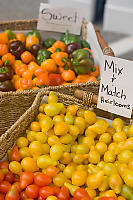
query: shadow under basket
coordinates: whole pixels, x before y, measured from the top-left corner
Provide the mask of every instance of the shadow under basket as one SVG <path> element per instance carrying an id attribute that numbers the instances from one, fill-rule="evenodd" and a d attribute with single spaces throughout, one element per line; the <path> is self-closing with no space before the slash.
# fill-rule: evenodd
<path id="1" fill-rule="evenodd" d="M 6 157 L 7 153 L 8 150 L 11 149 L 15 142 L 18 137 L 25 135 L 26 131 L 30 125 L 32 121 L 34 121 L 38 113 L 39 106 L 43 98 L 43 103 L 47 103 L 47 96 L 48 96 L 50 91 L 48 90 L 42 90 L 37 94 L 33 103 L 27 111 L 10 127 L 5 133 L 1 135 L 0 140 L 0 160 Z M 92 96 L 90 95 L 93 93 L 87 93 L 84 91 L 82 91 L 82 94 L 85 95 L 84 99 L 80 99 L 76 97 L 73 95 L 69 95 L 57 92 L 54 92 L 57 94 L 58 98 L 58 102 L 60 102 L 64 104 L 65 106 L 72 105 L 74 104 L 79 106 L 79 108 L 86 109 L 90 109 L 89 104 L 88 105 L 83 103 L 88 102 L 90 102 L 91 103 L 91 110 L 95 111 L 97 115 L 107 119 L 112 120 L 116 117 L 118 116 L 114 115 L 109 114 L 111 113 L 104 112 L 95 108 L 97 106 L 91 102 L 90 101 L 91 98 L 92 101 L 96 95 Z M 128 123 L 126 119 L 123 118 L 124 122 L 127 123 Z M 91 96 L 90 99 L 86 96 L 89 95 Z M 14 111 L 14 117 L 16 113 Z"/>

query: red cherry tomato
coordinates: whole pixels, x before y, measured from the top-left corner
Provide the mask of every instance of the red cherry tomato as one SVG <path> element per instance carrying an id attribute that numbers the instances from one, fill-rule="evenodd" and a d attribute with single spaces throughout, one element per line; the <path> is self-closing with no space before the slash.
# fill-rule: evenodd
<path id="1" fill-rule="evenodd" d="M 11 186 L 11 184 L 7 181 L 2 181 L 0 184 L 0 192 L 2 193 L 6 193 L 10 190 Z"/>
<path id="2" fill-rule="evenodd" d="M 9 191 L 7 193 L 5 197 L 5 200 L 20 200 L 20 196 L 16 186 L 14 184 Z"/>
<path id="3" fill-rule="evenodd" d="M 46 186 L 50 184 L 52 180 L 51 177 L 46 174 L 42 173 L 38 173 L 40 174 L 35 175 L 34 180 L 35 184 L 42 187 Z"/>
<path id="4" fill-rule="evenodd" d="M 14 181 L 14 174 L 10 171 L 9 170 L 5 176 L 4 180 L 10 182 L 8 183 L 13 183 Z"/>
<path id="5" fill-rule="evenodd" d="M 54 191 L 55 196 L 59 196 L 58 195 L 60 191 L 60 188 L 57 186 L 52 186 L 52 187 Z"/>
<path id="6" fill-rule="evenodd" d="M 5 200 L 5 195 L 1 193 L 0 194 L 0 200 Z"/>
<path id="7" fill-rule="evenodd" d="M 19 193 L 22 191 L 21 187 L 20 186 L 20 182 L 16 182 L 12 185 L 16 186 L 17 189 Z"/>
<path id="8" fill-rule="evenodd" d="M 39 200 L 45 200 L 43 197 L 39 196 L 38 199 Z"/>
<path id="9" fill-rule="evenodd" d="M 116 200 L 116 198 L 114 197 L 102 197 L 97 200 Z"/>
<path id="10" fill-rule="evenodd" d="M 26 171 L 22 173 L 20 177 L 20 187 L 23 189 L 27 187 L 28 185 L 32 184 L 34 180 L 34 176 L 32 172 L 31 172 Z"/>
<path id="11" fill-rule="evenodd" d="M 82 188 L 78 188 L 74 193 L 73 197 L 74 195 L 74 199 L 75 198 L 78 200 L 84 199 L 85 200 L 91 200 L 91 199 L 86 190 Z"/>
<path id="12" fill-rule="evenodd" d="M 70 198 L 69 192 L 67 188 L 64 186 L 62 186 L 58 195 L 58 199 L 63 200 L 69 200 Z"/>
<path id="13" fill-rule="evenodd" d="M 3 173 L 0 171 L 0 183 L 3 181 L 4 177 Z"/>
<path id="14" fill-rule="evenodd" d="M 6 161 L 1 161 L 0 164 L 0 169 L 4 169 L 4 168 L 8 169 L 9 167 L 9 163 Z"/>
<path id="15" fill-rule="evenodd" d="M 49 196 L 54 196 L 54 189 L 53 188 L 49 186 L 44 186 L 46 187 L 42 187 L 39 192 L 39 195 L 45 199 Z"/>
<path id="16" fill-rule="evenodd" d="M 27 196 L 25 191 L 24 191 L 22 192 L 21 192 L 20 196 L 22 200 L 24 200 L 29 197 Z"/>
<path id="17" fill-rule="evenodd" d="M 26 195 L 30 198 L 37 198 L 39 193 L 39 187 L 37 185 L 33 184 L 28 186 L 27 186 L 26 190 L 24 191 L 26 191 Z"/>

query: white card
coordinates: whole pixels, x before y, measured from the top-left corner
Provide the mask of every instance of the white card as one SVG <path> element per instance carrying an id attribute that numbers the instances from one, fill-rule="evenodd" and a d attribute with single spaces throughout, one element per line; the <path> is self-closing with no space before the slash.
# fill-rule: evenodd
<path id="1" fill-rule="evenodd" d="M 82 10 L 78 8 L 64 7 L 55 7 L 54 5 L 41 3 L 40 5 L 38 22 L 37 27 L 38 30 L 52 31 L 57 32 L 66 32 L 66 30 L 69 30 L 69 32 L 75 34 L 80 35 L 82 21 L 83 17 Z"/>
<path id="2" fill-rule="evenodd" d="M 101 79 L 99 92 L 98 101 L 97 107 L 100 109 L 129 118 L 131 118 L 132 109 L 133 101 L 133 62 L 131 61 L 126 60 L 110 56 L 103 56 L 103 64 L 101 67 Z"/>

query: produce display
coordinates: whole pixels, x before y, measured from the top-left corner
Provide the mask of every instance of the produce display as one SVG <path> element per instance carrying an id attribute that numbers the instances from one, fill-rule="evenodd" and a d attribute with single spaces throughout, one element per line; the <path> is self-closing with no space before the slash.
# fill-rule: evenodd
<path id="1" fill-rule="evenodd" d="M 87 41 L 80 39 L 75 35 L 71 34 L 67 31 L 66 33 L 62 35 L 59 41 L 54 38 L 49 38 L 45 40 L 41 39 L 40 33 L 36 30 L 31 31 L 25 36 L 21 33 L 16 34 L 9 30 L 5 30 L 7 31 L 0 33 L 0 91 L 22 90 L 31 89 L 42 88 L 46 86 L 57 86 L 62 84 L 79 83 L 91 81 L 92 82 L 96 82 L 98 77 L 100 73 L 99 66 L 95 66 L 92 53 L 90 46 Z"/>
<path id="2" fill-rule="evenodd" d="M 8 161 L 0 161 L 0 200 L 36 200 L 34 199 L 43 200 L 114 200 L 133 200 L 133 126 L 125 126 L 123 121 L 119 118 L 113 119 L 112 126 L 103 118 L 98 119 L 95 113 L 89 110 L 79 109 L 77 105 L 70 105 L 66 108 L 63 103 L 58 103 L 58 98 L 55 93 L 51 91 L 48 97 L 48 104 L 42 104 L 39 108 L 39 113 L 36 118 L 30 125 L 24 136 L 18 138 L 14 146 L 11 150 L 8 150 Z"/>

